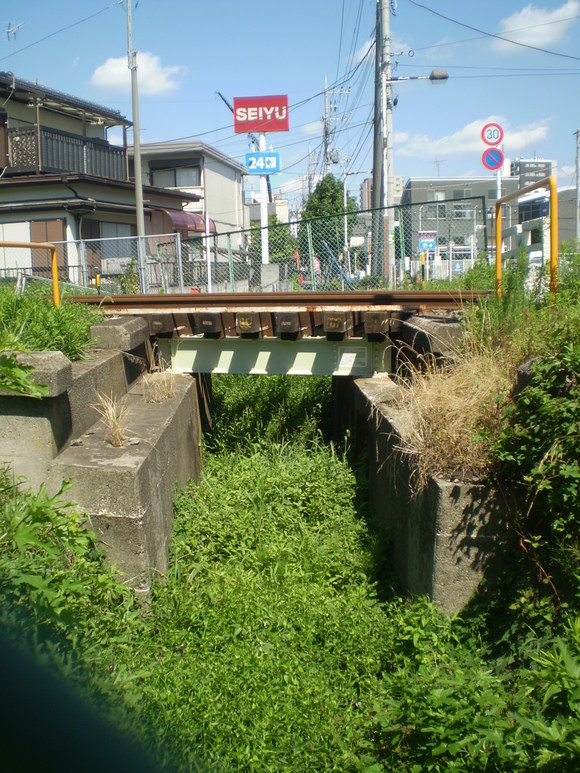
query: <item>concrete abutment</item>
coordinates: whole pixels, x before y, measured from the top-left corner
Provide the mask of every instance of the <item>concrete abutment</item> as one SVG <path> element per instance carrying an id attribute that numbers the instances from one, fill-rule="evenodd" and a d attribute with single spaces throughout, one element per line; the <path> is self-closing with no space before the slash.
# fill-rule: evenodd
<path id="1" fill-rule="evenodd" d="M 140 595 L 147 596 L 153 577 L 167 571 L 175 489 L 199 478 L 201 470 L 201 411 L 207 413 L 212 388 L 207 376 L 172 375 L 163 400 L 151 403 L 151 381 L 166 379 L 166 373 L 145 375 L 150 328 L 143 319 L 111 320 L 92 329 L 97 346 L 86 361 L 71 363 L 58 351 L 19 356 L 34 367 L 37 381 L 48 385 L 49 396 L 41 400 L 6 394 L 0 395 L 0 463 L 9 463 L 15 476 L 34 489 L 45 483 L 49 493 L 55 493 L 66 479 L 72 483 L 65 496 L 84 510 L 110 558 Z M 368 452 L 370 508 L 375 522 L 389 535 L 389 561 L 403 593 L 428 596 L 444 611 L 452 613 L 461 609 L 478 586 L 493 548 L 501 514 L 492 493 L 474 484 L 433 479 L 419 496 L 411 496 L 411 461 L 399 451 L 406 429 L 395 403 L 396 386 L 385 376 L 371 378 L 336 377 L 333 381 L 336 426 L 348 427 Z M 96 406 L 99 394 L 111 397 L 126 409 L 125 443 L 114 448 Z"/>

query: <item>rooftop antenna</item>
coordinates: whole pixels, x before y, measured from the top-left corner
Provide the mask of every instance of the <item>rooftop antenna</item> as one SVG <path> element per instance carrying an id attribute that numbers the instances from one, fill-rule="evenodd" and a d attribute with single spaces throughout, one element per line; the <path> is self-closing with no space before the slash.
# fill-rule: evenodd
<path id="1" fill-rule="evenodd" d="M 446 161 L 445 159 L 441 159 L 437 160 L 437 158 L 434 162 L 436 166 L 437 170 L 437 175 L 439 178 L 440 174 L 440 165 Z"/>
<path id="2" fill-rule="evenodd" d="M 12 26 L 11 22 L 8 22 L 6 33 L 8 41 L 12 40 L 14 45 L 12 55 L 13 59 L 12 64 L 12 90 L 16 89 L 15 88 L 15 73 L 14 75 L 15 66 L 14 59 L 16 51 L 16 36 L 18 32 L 25 24 L 25 22 L 20 23 L 14 26 Z"/>
<path id="3" fill-rule="evenodd" d="M 14 26 L 8 21 L 8 26 L 6 30 L 7 37 L 9 41 L 12 39 L 15 41 L 17 32 L 26 24 L 23 22 Z"/>

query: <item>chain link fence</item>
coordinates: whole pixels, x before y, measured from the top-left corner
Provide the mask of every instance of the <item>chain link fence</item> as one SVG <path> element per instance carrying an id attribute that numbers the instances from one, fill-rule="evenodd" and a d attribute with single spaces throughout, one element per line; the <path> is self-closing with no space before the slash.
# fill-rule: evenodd
<path id="1" fill-rule="evenodd" d="M 74 241 L 56 243 L 59 280 L 80 289 L 99 289 L 104 293 L 138 293 L 290 291 L 308 290 L 319 291 L 394 288 L 416 280 L 450 280 L 472 267 L 479 256 L 487 254 L 488 233 L 486 212 L 483 197 L 407 205 L 386 209 L 361 211 L 287 223 L 272 223 L 267 227 L 267 237 L 259 225 L 243 231 L 203 234 L 184 240 L 177 234 Z M 47 251 L 0 247 L 0 277 L 15 279 L 20 276 L 51 279 L 50 257 Z"/>

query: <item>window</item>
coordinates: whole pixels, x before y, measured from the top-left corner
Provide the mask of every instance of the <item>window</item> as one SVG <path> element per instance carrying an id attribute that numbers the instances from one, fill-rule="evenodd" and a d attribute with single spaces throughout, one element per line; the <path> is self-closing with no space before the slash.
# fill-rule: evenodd
<path id="1" fill-rule="evenodd" d="M 152 161 L 150 164 L 152 184 L 157 187 L 174 188 L 188 188 L 201 186 L 201 165 L 199 159 L 184 159 L 173 161 Z"/>
<path id="2" fill-rule="evenodd" d="M 467 188 L 463 188 L 461 189 L 454 189 L 453 194 L 453 198 L 456 199 L 468 198 L 471 194 L 471 189 Z"/>
<path id="3" fill-rule="evenodd" d="M 463 218 L 468 219 L 472 218 L 473 210 L 473 205 L 466 203 L 462 204 L 453 204 L 454 218 Z"/>
<path id="4" fill-rule="evenodd" d="M 435 220 L 438 218 L 445 218 L 446 214 L 446 206 L 443 204 L 432 204 L 427 206 L 426 215 L 427 219 L 431 219 Z"/>

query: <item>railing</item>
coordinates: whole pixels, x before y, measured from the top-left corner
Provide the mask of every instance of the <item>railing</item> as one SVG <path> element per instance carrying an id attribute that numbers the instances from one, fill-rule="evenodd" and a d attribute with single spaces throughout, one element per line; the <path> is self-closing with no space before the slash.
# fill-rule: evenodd
<path id="1" fill-rule="evenodd" d="M 345 220 L 343 213 L 322 218 L 269 225 L 269 264 L 262 263 L 260 226 L 243 231 L 203 234 L 182 240 L 178 234 L 146 236 L 140 250 L 138 237 L 82 240 L 57 243 L 59 279 L 85 287 L 101 285 L 103 292 L 114 294 L 136 292 L 162 293 L 186 292 L 327 291 L 397 288 L 415 280 L 452 280 L 470 269 L 487 248 L 484 208 L 477 199 L 398 206 L 395 229 L 395 263 L 389 266 L 383 243 L 375 253 L 372 244 L 372 223 L 377 211 L 350 212 Z M 49 267 L 33 261 L 30 253 L 24 250 L 17 253 L 0 252 L 0 277 L 15 277 L 19 271 L 47 277 Z M 379 217 L 384 219 L 384 210 L 378 210 Z"/>
<path id="2" fill-rule="evenodd" d="M 27 128 L 12 128 L 8 130 L 8 167 L 10 171 L 31 173 L 41 171 L 78 173 L 119 180 L 126 180 L 126 161 L 124 149 L 109 145 L 106 141 L 74 135 L 52 129 L 33 127 Z"/>
<path id="3" fill-rule="evenodd" d="M 502 244 L 505 233 L 502 228 L 502 204 L 506 202 L 517 198 L 536 189 L 549 187 L 550 193 L 550 292 L 557 293 L 558 248 L 558 201 L 556 177 L 550 176 L 522 188 L 497 200 L 496 205 L 496 293 L 501 296 L 502 288 L 502 267 L 503 261 Z"/>
<path id="4" fill-rule="evenodd" d="M 27 242 L 22 242 L 0 241 L 0 248 L 9 248 L 18 249 L 27 248 L 31 250 L 50 251 L 50 269 L 53 291 L 53 300 L 56 307 L 60 306 L 60 297 L 58 271 L 58 265 L 57 250 L 54 244 L 49 243 Z"/>

